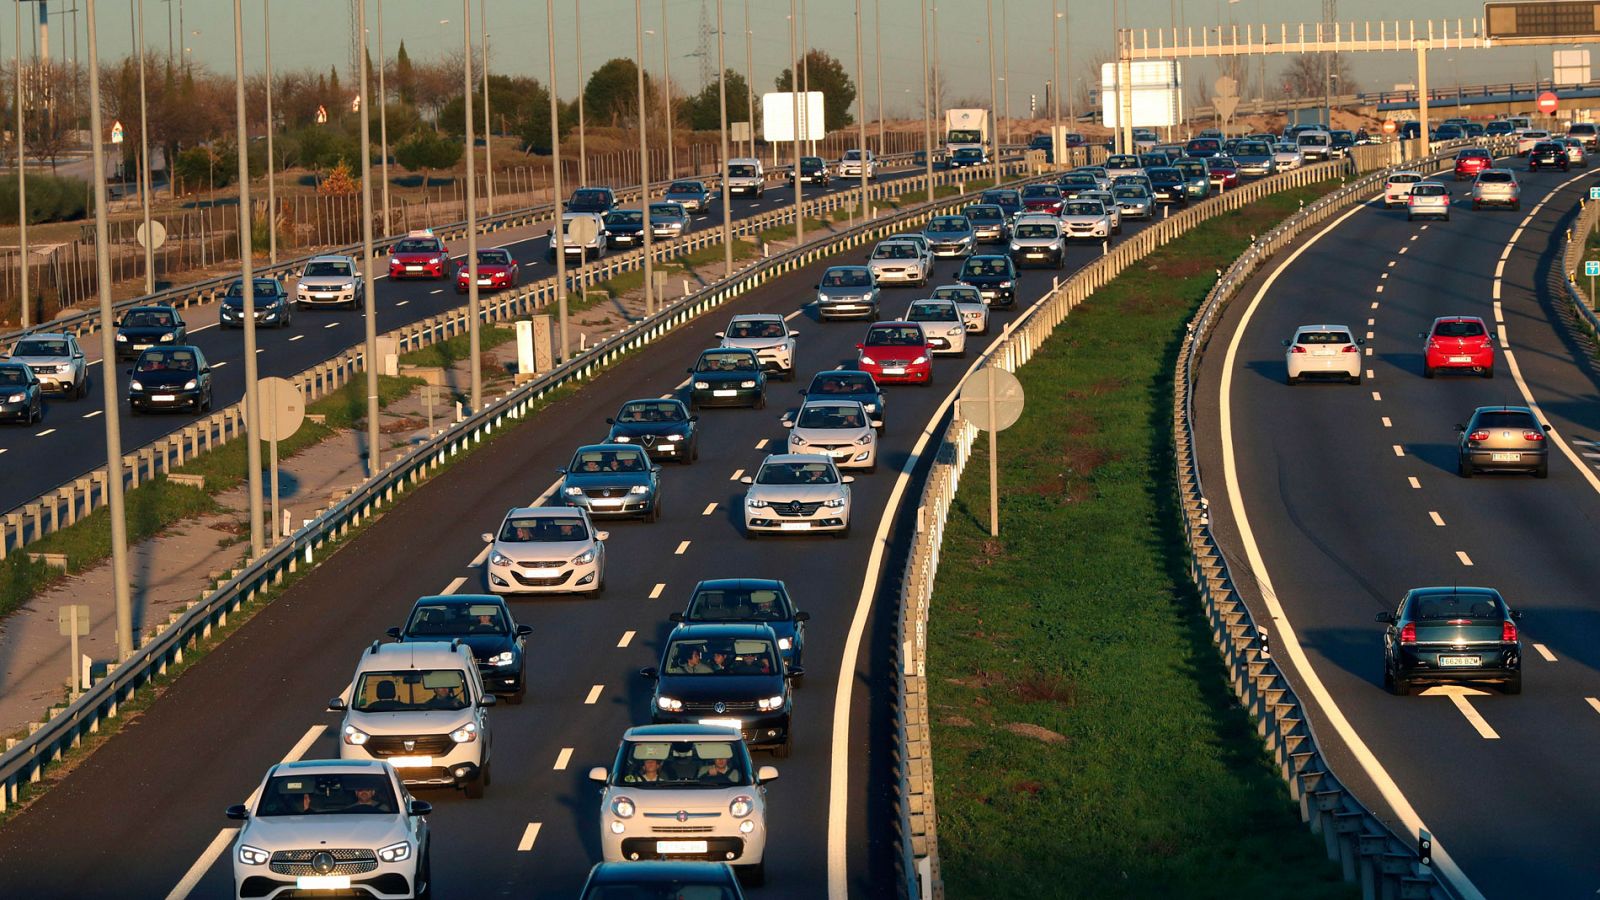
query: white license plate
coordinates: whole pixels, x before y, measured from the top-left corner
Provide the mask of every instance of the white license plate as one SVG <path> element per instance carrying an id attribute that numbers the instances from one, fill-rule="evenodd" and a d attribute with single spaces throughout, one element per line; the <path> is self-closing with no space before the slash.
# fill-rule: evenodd
<path id="1" fill-rule="evenodd" d="M 1480 665 L 1480 656 L 1446 656 L 1442 655 L 1438 657 L 1438 662 L 1441 667 L 1475 667 Z"/>
<path id="2" fill-rule="evenodd" d="M 151 398 L 152 401 L 157 402 L 172 402 L 176 400 L 175 394 L 154 394 Z"/>
<path id="3" fill-rule="evenodd" d="M 429 756 L 394 756 L 387 759 L 394 768 L 427 768 L 433 766 L 433 758 Z"/>
<path id="4" fill-rule="evenodd" d="M 554 568 L 537 568 L 533 569 L 522 569 L 522 576 L 530 578 L 551 578 L 559 576 L 561 570 Z"/>
<path id="5" fill-rule="evenodd" d="M 780 530 L 789 531 L 803 531 L 810 530 L 810 522 L 784 522 L 780 524 Z"/>
<path id="6" fill-rule="evenodd" d="M 592 505 L 598 507 L 615 507 L 620 506 L 624 501 L 620 498 L 596 498 L 591 500 Z"/>
<path id="7" fill-rule="evenodd" d="M 348 890 L 351 886 L 351 880 L 349 876 L 343 875 L 313 875 L 309 876 L 299 876 L 296 881 L 296 887 L 300 890 Z"/>
<path id="8" fill-rule="evenodd" d="M 1029 252 L 1026 254 L 1028 258 L 1043 258 L 1046 254 L 1042 252 Z"/>
<path id="9" fill-rule="evenodd" d="M 492 279 L 488 278 L 481 278 L 477 281 L 479 285 L 492 285 Z"/>
<path id="10" fill-rule="evenodd" d="M 410 272 L 419 272 L 423 271 L 423 266 L 405 265 L 405 271 Z"/>
<path id="11" fill-rule="evenodd" d="M 713 397 L 732 397 L 737 395 L 737 391 L 732 389 L 717 389 L 713 391 Z"/>
<path id="12" fill-rule="evenodd" d="M 146 343 L 136 343 L 132 345 L 133 350 L 141 350 L 147 349 L 153 345 Z"/>
<path id="13" fill-rule="evenodd" d="M 1323 349 L 1319 348 L 1312 351 L 1312 355 L 1322 357 L 1329 357 L 1335 355 L 1333 350 L 1329 349 Z"/>
<path id="14" fill-rule="evenodd" d="M 1497 462 L 1519 462 L 1522 454 L 1514 452 L 1496 452 L 1491 454 L 1491 460 Z"/>
<path id="15" fill-rule="evenodd" d="M 1447 360 L 1452 363 L 1471 363 L 1473 359 L 1469 356 L 1451 356 Z"/>
<path id="16" fill-rule="evenodd" d="M 731 728 L 737 730 L 742 727 L 742 720 L 735 718 L 704 718 L 698 720 L 698 724 L 711 726 Z"/>
<path id="17" fill-rule="evenodd" d="M 703 853 L 708 852 L 708 843 L 704 841 L 657 841 L 657 852 L 663 854 L 680 854 Z"/>
<path id="18" fill-rule="evenodd" d="M 886 367 L 882 370 L 884 375 L 901 375 L 905 374 L 906 370 L 904 367 Z"/>

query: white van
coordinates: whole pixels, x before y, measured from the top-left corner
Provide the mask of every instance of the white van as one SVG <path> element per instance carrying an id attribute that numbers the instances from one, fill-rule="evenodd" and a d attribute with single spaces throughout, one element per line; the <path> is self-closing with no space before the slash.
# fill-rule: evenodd
<path id="1" fill-rule="evenodd" d="M 1328 161 L 1332 155 L 1332 140 L 1329 132 L 1320 130 L 1308 130 L 1300 133 L 1295 139 L 1296 144 L 1307 162 L 1321 162 Z"/>
<path id="2" fill-rule="evenodd" d="M 731 195 L 740 194 L 758 197 L 764 196 L 765 173 L 761 160 L 754 158 L 734 158 L 729 160 L 726 181 L 727 192 Z"/>

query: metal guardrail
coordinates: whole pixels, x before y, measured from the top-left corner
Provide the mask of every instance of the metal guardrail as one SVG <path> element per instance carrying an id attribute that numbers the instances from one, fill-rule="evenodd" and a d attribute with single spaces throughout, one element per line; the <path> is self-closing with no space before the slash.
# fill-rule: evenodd
<path id="1" fill-rule="evenodd" d="M 940 900 L 944 895 L 940 874 L 930 719 L 928 710 L 926 637 L 945 524 L 978 430 L 961 417 L 959 406 L 943 434 L 918 503 L 915 531 L 901 578 L 897 618 L 900 652 L 896 664 L 896 695 L 895 754 L 898 788 L 900 891 L 903 898 Z M 1013 372 L 1025 363 L 1077 306 L 1138 261 L 1199 224 L 1283 190 L 1346 174 L 1351 164 L 1341 161 L 1308 166 L 1254 182 L 1197 204 L 1136 233 L 1065 281 L 1057 281 L 1050 292 L 1010 326 L 974 371 L 993 365 Z"/>
<path id="2" fill-rule="evenodd" d="M 1591 334 L 1600 339 L 1600 319 L 1595 310 L 1596 298 L 1586 295 L 1577 282 L 1580 276 L 1579 267 L 1590 237 L 1600 220 L 1600 201 L 1579 199 L 1580 209 L 1577 219 L 1566 233 L 1563 254 L 1563 270 L 1565 274 L 1569 298 L 1587 326 Z"/>
<path id="3" fill-rule="evenodd" d="M 915 208 L 863 222 L 828 240 L 802 246 L 762 260 L 734 276 L 677 301 L 599 343 L 536 380 L 519 387 L 436 436 L 399 455 L 393 463 L 184 610 L 69 706 L 56 710 L 28 736 L 0 754 L 0 813 L 17 801 L 23 785 L 41 780 L 45 770 L 109 719 L 141 687 L 168 670 L 240 609 L 304 565 L 312 565 L 329 542 L 342 538 L 459 453 L 538 409 L 538 403 L 552 390 L 588 379 L 629 353 L 642 348 L 709 311 L 769 281 L 835 253 L 873 241 L 967 202 L 963 196 L 921 203 Z"/>

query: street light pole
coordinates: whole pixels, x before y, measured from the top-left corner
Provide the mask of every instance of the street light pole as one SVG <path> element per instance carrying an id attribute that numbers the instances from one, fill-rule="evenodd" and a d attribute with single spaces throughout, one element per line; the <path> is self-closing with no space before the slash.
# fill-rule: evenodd
<path id="1" fill-rule="evenodd" d="M 653 251 L 652 224 L 650 220 L 650 184 L 647 142 L 645 85 L 643 66 L 642 0 L 635 0 L 636 14 L 636 71 L 638 110 L 639 148 L 643 250 L 645 311 L 647 315 L 653 314 L 655 307 L 653 279 Z"/>
<path id="2" fill-rule="evenodd" d="M 469 314 L 470 405 L 473 413 L 482 408 L 482 378 L 479 340 L 480 323 L 477 246 L 477 225 L 474 142 L 473 126 L 470 21 L 470 0 L 462 0 L 464 113 L 464 132 L 466 151 L 466 224 Z"/>
<path id="3" fill-rule="evenodd" d="M 252 557 L 258 557 L 265 551 L 262 515 L 260 424 L 261 412 L 259 405 L 253 262 L 252 210 L 249 192 L 248 139 L 244 82 L 242 7 L 241 0 L 234 0 L 235 107 L 239 189 L 238 231 L 239 235 L 243 307 L 246 426 L 249 439 L 247 443 L 247 474 Z M 107 353 L 105 365 L 110 366 L 115 356 Z M 93 102 L 98 115 L 98 102 Z"/>
<path id="4" fill-rule="evenodd" d="M 587 162 L 585 144 L 585 121 L 584 98 L 581 15 L 583 0 L 574 0 L 576 41 L 575 46 L 575 61 L 578 90 L 577 96 L 579 159 L 579 184 L 588 184 L 587 173 Z M 559 195 L 555 199 L 559 204 Z M 565 358 L 565 349 L 562 356 Z"/>
<path id="5" fill-rule="evenodd" d="M 676 177 L 674 141 L 673 132 L 673 107 L 670 76 L 670 55 L 668 33 L 668 19 L 666 7 L 666 0 L 662 0 L 661 6 L 662 30 L 663 80 L 664 108 L 666 135 L 667 177 L 669 181 Z"/>
<path id="6" fill-rule="evenodd" d="M 804 244 L 803 182 L 800 176 L 801 152 L 801 105 L 806 95 L 799 91 L 797 45 L 798 16 L 796 0 L 790 0 L 790 13 L 789 17 L 791 58 L 796 61 L 791 63 L 790 75 L 793 151 L 795 244 L 796 248 Z"/>
<path id="7" fill-rule="evenodd" d="M 1061 134 L 1060 97 L 1061 87 L 1059 45 L 1060 15 L 1057 0 L 1052 0 L 1051 28 L 1052 32 L 1052 64 L 1053 68 L 1051 93 L 1053 128 L 1051 141 L 1052 157 L 1059 150 L 1064 150 L 1065 141 L 1057 137 Z M 1054 159 L 1054 164 L 1064 165 L 1065 159 Z"/>
<path id="8" fill-rule="evenodd" d="M 383 37 L 383 0 L 376 0 L 377 25 L 376 34 L 379 54 L 378 83 L 378 110 L 380 126 L 380 160 L 381 198 L 383 216 L 382 235 L 387 236 L 392 225 L 388 171 L 388 156 L 386 114 L 387 96 L 385 81 L 386 59 Z"/>
<path id="9" fill-rule="evenodd" d="M 993 19 L 992 12 L 993 0 L 986 0 L 987 39 L 986 44 L 988 51 L 989 81 L 991 100 L 991 118 L 995 119 L 993 126 L 993 186 L 998 187 L 1001 182 L 1000 143 L 998 117 L 1000 109 L 996 99 L 996 77 L 993 40 Z"/>
<path id="10" fill-rule="evenodd" d="M 492 164 L 492 127 L 490 106 L 488 62 L 487 0 L 479 0 L 481 41 L 483 113 L 485 144 L 485 170 L 487 213 L 492 216 L 495 212 L 494 191 L 494 180 Z"/>
<path id="11" fill-rule="evenodd" d="M 922 53 L 921 61 L 923 89 L 926 175 L 927 185 L 927 199 L 931 202 L 934 198 L 934 165 L 932 118 L 932 100 L 930 78 L 928 32 L 928 0 L 919 0 L 921 23 Z"/>
<path id="12" fill-rule="evenodd" d="M 863 75 L 864 71 L 862 37 L 863 23 L 862 25 L 863 12 L 861 0 L 855 0 L 856 84 L 864 86 L 857 93 L 857 111 L 858 139 L 861 157 L 859 167 L 861 196 L 860 201 L 861 214 L 864 220 L 869 216 L 868 180 L 868 150 L 866 136 L 866 105 Z"/>
<path id="13" fill-rule="evenodd" d="M 16 88 L 16 130 L 18 190 L 21 326 L 25 329 L 31 326 L 31 299 L 29 287 L 29 254 L 28 250 L 25 169 L 25 108 L 23 88 L 23 59 L 21 55 L 22 18 L 20 14 L 21 0 L 14 0 L 16 24 L 15 72 Z"/>
<path id="14" fill-rule="evenodd" d="M 552 181 L 554 225 L 553 233 L 557 275 L 556 289 L 560 338 L 561 362 L 571 359 L 568 321 L 568 299 L 565 262 L 565 234 L 561 203 L 562 184 L 561 175 L 561 160 L 555 38 L 554 0 L 547 0 L 547 24 L 549 91 L 549 114 L 552 150 Z M 579 93 L 582 97 L 581 67 L 580 63 Z M 580 149 L 582 145 L 582 132 L 580 123 Z"/>
<path id="15" fill-rule="evenodd" d="M 112 541 L 112 575 L 116 615 L 116 638 L 119 660 L 130 657 L 134 648 L 130 586 L 128 580 L 127 543 L 120 428 L 120 401 L 115 364 L 116 356 L 114 315 L 112 302 L 102 122 L 99 85 L 96 0 L 87 0 L 87 32 L 89 59 L 90 121 L 92 145 L 96 257 L 102 358 L 101 383 L 103 398 L 107 475 L 106 481 Z M 18 43 L 20 72 L 20 30 Z M 256 495 L 259 507 L 259 485 Z"/>
<path id="16" fill-rule="evenodd" d="M 886 126 L 884 118 L 884 108 L 882 80 L 881 19 L 881 0 L 873 0 L 874 10 L 875 72 L 877 103 L 877 120 L 879 136 L 878 152 L 880 156 L 887 153 L 886 142 Z"/>
<path id="17" fill-rule="evenodd" d="M 725 250 L 725 278 L 732 276 L 733 263 L 731 221 L 731 213 L 727 183 L 729 156 L 729 142 L 727 117 L 726 72 L 724 57 L 724 37 L 723 0 L 717 0 L 717 64 L 718 68 L 720 156 L 722 170 L 720 203 L 723 220 L 723 242 Z"/>
<path id="18" fill-rule="evenodd" d="M 362 290 L 364 310 L 365 368 L 367 400 L 367 475 L 374 478 L 382 468 L 381 438 L 379 412 L 379 375 L 383 361 L 377 358 L 377 332 L 376 291 L 373 264 L 374 253 L 373 204 L 370 151 L 370 112 L 368 71 L 365 64 L 366 30 L 366 2 L 362 0 L 358 17 L 358 32 L 363 50 L 358 84 L 361 119 L 359 141 L 362 200 Z M 380 36 L 380 67 L 383 60 Z M 379 10 L 381 36 L 381 0 Z M 384 103 L 380 96 L 380 109 Z M 388 227 L 386 218 L 384 232 Z"/>
<path id="19" fill-rule="evenodd" d="M 1006 125 L 1006 143 L 1011 143 L 1010 129 L 1014 128 L 1010 104 L 1012 89 L 1009 66 L 1009 47 L 1008 4 L 1007 0 L 1001 0 L 1002 8 L 1002 80 L 1005 85 L 1004 100 L 1004 109 Z"/>
<path id="20" fill-rule="evenodd" d="M 144 243 L 145 293 L 154 293 L 154 236 L 151 224 L 151 180 L 149 162 L 148 125 L 145 79 L 146 75 L 144 0 L 138 0 L 138 50 L 140 105 L 140 151 L 139 166 L 142 185 L 142 213 L 146 239 Z"/>
<path id="21" fill-rule="evenodd" d="M 268 203 L 269 261 L 274 266 L 277 262 L 276 217 L 273 146 L 274 125 L 272 107 L 273 80 L 271 57 L 270 24 L 270 0 L 262 0 L 265 48 L 265 71 L 266 77 L 265 94 L 267 162 L 266 167 Z M 143 25 L 142 4 L 141 0 L 141 100 L 143 100 L 143 46 L 142 31 Z M 143 103 L 140 112 L 143 117 Z M 154 291 L 151 287 L 146 290 Z"/>
<path id="22" fill-rule="evenodd" d="M 752 46 L 752 32 L 749 15 L 749 0 L 744 0 L 744 20 L 746 59 L 746 67 L 745 76 L 747 103 L 748 141 L 749 156 L 754 158 L 754 115 L 753 86 L 754 80 Z M 792 38 L 791 40 L 791 57 L 794 57 Z M 793 5 L 791 1 L 791 27 L 792 25 Z M 794 88 L 793 79 L 791 79 L 791 93 Z"/>

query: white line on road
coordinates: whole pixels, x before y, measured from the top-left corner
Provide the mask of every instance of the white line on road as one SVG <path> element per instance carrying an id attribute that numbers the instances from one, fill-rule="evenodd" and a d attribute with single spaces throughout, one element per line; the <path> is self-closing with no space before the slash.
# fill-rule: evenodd
<path id="1" fill-rule="evenodd" d="M 301 340 L 306 336 L 303 334 L 299 334 L 288 338 L 289 342 L 293 342 Z"/>
<path id="2" fill-rule="evenodd" d="M 236 828 L 223 828 L 212 840 L 205 850 L 170 893 L 166 896 L 166 900 L 185 900 L 211 867 L 222 854 L 237 832 Z"/>
<path id="3" fill-rule="evenodd" d="M 647 599 L 658 599 L 662 594 L 666 586 L 665 583 L 656 583 L 652 589 Z"/>
<path id="4" fill-rule="evenodd" d="M 691 544 L 691 540 L 683 540 L 677 547 L 673 554 L 678 555 L 684 555 Z"/>
<path id="5" fill-rule="evenodd" d="M 1374 379 L 1374 371 L 1368 368 L 1365 372 L 1365 377 L 1368 379 Z"/>
<path id="6" fill-rule="evenodd" d="M 466 577 L 462 576 L 454 579 L 447 585 L 441 593 L 445 595 L 454 594 L 466 582 Z"/>
<path id="7" fill-rule="evenodd" d="M 1380 417 L 1384 428 L 1389 428 L 1393 427 L 1391 419 L 1388 417 Z"/>
<path id="8" fill-rule="evenodd" d="M 1408 247 L 1401 247 L 1398 252 L 1400 254 L 1404 254 L 1408 251 Z"/>
<path id="9" fill-rule="evenodd" d="M 435 295 L 443 293 L 443 289 L 435 289 L 437 290 L 430 291 L 430 295 Z"/>
<path id="10" fill-rule="evenodd" d="M 1585 700 L 1596 712 L 1600 712 L 1600 699 L 1592 697 L 1586 697 Z"/>
<path id="11" fill-rule="evenodd" d="M 297 762 L 323 734 L 328 726 L 324 724 L 320 724 L 311 727 L 291 749 L 282 762 Z"/>
<path id="12" fill-rule="evenodd" d="M 559 753 L 556 761 L 552 770 L 561 771 L 566 769 L 575 749 L 564 746 Z"/>
<path id="13" fill-rule="evenodd" d="M 1533 646 L 1540 656 L 1548 662 L 1556 662 L 1557 658 L 1543 643 L 1534 643 Z"/>
<path id="14" fill-rule="evenodd" d="M 1380 306 L 1380 301 L 1372 301 L 1370 309 L 1378 309 Z"/>
<path id="15" fill-rule="evenodd" d="M 1380 280 L 1387 280 L 1389 277 L 1389 273 L 1385 272 L 1380 274 Z"/>
<path id="16" fill-rule="evenodd" d="M 329 329 L 337 327 L 340 324 L 337 322 L 331 322 L 324 325 L 324 330 Z"/>
<path id="17" fill-rule="evenodd" d="M 769 442 L 768 439 L 763 438 L 755 444 L 755 449 L 760 450 L 765 449 Z"/>
<path id="18" fill-rule="evenodd" d="M 1404 457 L 1405 453 L 1402 445 L 1397 444 L 1392 446 L 1393 451 L 1395 456 L 1400 457 Z"/>
<path id="19" fill-rule="evenodd" d="M 98 416 L 102 414 L 104 410 L 97 410 L 87 413 L 82 416 L 83 419 L 90 419 Z"/>
<path id="20" fill-rule="evenodd" d="M 54 433 L 58 430 L 54 428 L 49 428 L 37 433 L 35 436 L 38 437 L 43 437 Z"/>
<path id="21" fill-rule="evenodd" d="M 1369 328 L 1375 325 L 1375 318 L 1369 318 L 1366 323 Z"/>
<path id="22" fill-rule="evenodd" d="M 398 301 L 395 305 L 397 307 L 401 307 L 407 305 L 409 302 L 409 300 Z"/>
<path id="23" fill-rule="evenodd" d="M 1464 692 L 1451 692 L 1449 696 L 1452 702 L 1458 710 L 1484 739 L 1491 740 L 1499 740 L 1499 735 L 1486 721 L 1471 704 Z"/>
<path id="24" fill-rule="evenodd" d="M 1390 261 L 1387 265 L 1387 267 L 1391 268 L 1395 267 L 1396 263 L 1396 261 Z"/>
<path id="25" fill-rule="evenodd" d="M 730 477 L 729 481 L 739 481 L 744 476 L 745 470 L 741 469 L 736 469 Z"/>
<path id="26" fill-rule="evenodd" d="M 1510 243 L 1515 244 L 1520 238 L 1524 230 L 1524 227 L 1518 227 L 1513 233 L 1510 238 Z"/>
<path id="27" fill-rule="evenodd" d="M 618 649 L 626 648 L 630 645 L 636 634 L 632 629 L 624 632 L 617 645 Z"/>
<path id="28" fill-rule="evenodd" d="M 213 369 L 224 367 L 228 365 L 228 361 L 220 361 L 212 364 Z"/>
<path id="29" fill-rule="evenodd" d="M 1502 297 L 1502 281 L 1499 277 L 1493 280 L 1492 291 L 1492 298 L 1497 301 Z"/>
<path id="30" fill-rule="evenodd" d="M 1372 347 L 1366 347 L 1365 350 L 1365 355 L 1371 357 L 1374 352 Z"/>
<path id="31" fill-rule="evenodd" d="M 1469 556 L 1463 551 L 1456 551 L 1456 555 L 1461 564 L 1468 567 L 1473 566 L 1473 563 Z"/>
<path id="32" fill-rule="evenodd" d="M 1374 331 L 1367 331 L 1365 335 L 1365 339 L 1370 340 L 1374 338 Z"/>
<path id="33" fill-rule="evenodd" d="M 533 847 L 540 830 L 541 823 L 535 822 L 529 822 L 520 840 L 517 848 L 519 852 L 529 852 Z"/>
<path id="34" fill-rule="evenodd" d="M 1377 391 L 1372 391 L 1371 396 L 1372 400 L 1377 402 L 1381 402 L 1381 393 Z"/>
<path id="35" fill-rule="evenodd" d="M 1375 290 L 1380 294 L 1384 292 L 1384 285 L 1378 285 Z"/>
<path id="36" fill-rule="evenodd" d="M 716 509 L 718 505 L 714 502 L 708 504 L 701 514 L 704 516 L 710 516 Z"/>
<path id="37" fill-rule="evenodd" d="M 1411 488 L 1416 489 L 1421 489 L 1420 481 L 1414 476 L 1408 476 L 1408 482 Z"/>
<path id="38" fill-rule="evenodd" d="M 591 688 L 584 702 L 585 705 L 592 705 L 597 702 L 603 690 L 604 686 L 600 684 L 594 684 Z"/>
<path id="39" fill-rule="evenodd" d="M 1436 526 L 1444 527 L 1445 523 L 1440 514 L 1436 511 L 1429 511 L 1429 516 Z"/>
<path id="40" fill-rule="evenodd" d="M 1497 323 L 1503 323 L 1504 319 L 1503 316 L 1502 305 L 1498 300 L 1493 303 L 1493 312 L 1494 318 Z"/>

